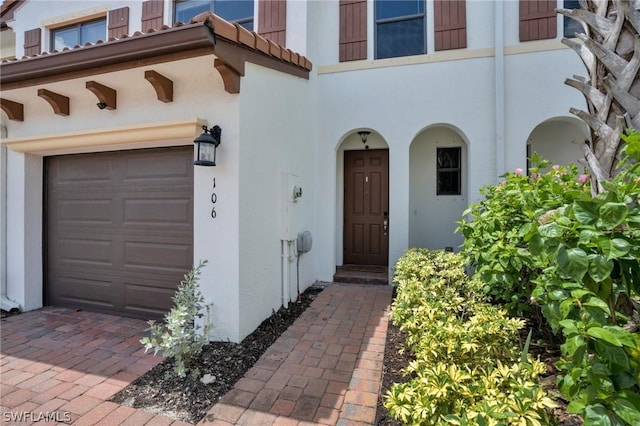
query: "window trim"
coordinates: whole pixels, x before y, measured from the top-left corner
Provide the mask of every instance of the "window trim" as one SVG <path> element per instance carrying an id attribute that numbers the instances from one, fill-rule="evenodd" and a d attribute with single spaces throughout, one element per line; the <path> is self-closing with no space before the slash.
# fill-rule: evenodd
<path id="1" fill-rule="evenodd" d="M 81 33 L 81 29 L 83 25 L 89 24 L 101 21 L 104 22 L 104 36 L 98 40 L 106 41 L 108 37 L 108 30 L 107 17 L 105 16 L 98 17 L 76 22 L 67 25 L 63 25 L 57 26 L 53 28 L 49 28 L 49 36 L 50 50 L 61 50 L 65 48 L 63 47 L 57 49 L 55 45 L 55 36 L 56 32 L 70 29 L 75 28 L 78 30 L 78 41 L 77 45 L 82 45 L 88 42 L 87 41 L 83 42 L 80 38 Z M 95 43 L 96 40 L 91 41 L 91 43 Z"/>
<path id="2" fill-rule="evenodd" d="M 427 0 L 422 0 L 424 3 L 424 12 L 409 15 L 405 15 L 388 18 L 376 19 L 376 9 L 378 6 L 378 0 L 374 0 L 373 21 L 374 19 L 374 60 L 381 60 L 393 58 L 399 58 L 404 57 L 424 55 L 428 53 L 427 14 Z M 406 21 L 417 19 L 418 18 L 422 18 L 423 24 L 423 46 L 422 53 L 412 55 L 392 56 L 381 58 L 378 57 L 378 24 L 382 24 Z"/>
<path id="3" fill-rule="evenodd" d="M 458 146 L 448 146 L 443 147 L 436 147 L 436 196 L 462 196 L 462 147 Z M 438 161 L 439 154 L 440 150 L 454 150 L 457 152 L 458 162 L 458 167 L 452 168 L 440 168 Z M 439 183 L 440 179 L 440 172 L 446 173 L 457 172 L 457 191 L 451 191 L 441 192 Z"/>

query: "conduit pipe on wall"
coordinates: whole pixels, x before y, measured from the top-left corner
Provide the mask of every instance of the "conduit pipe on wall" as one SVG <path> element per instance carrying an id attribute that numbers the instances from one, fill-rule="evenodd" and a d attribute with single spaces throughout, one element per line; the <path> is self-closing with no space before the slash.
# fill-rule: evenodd
<path id="1" fill-rule="evenodd" d="M 294 245 L 294 240 L 281 240 L 281 270 L 282 284 L 281 289 L 282 301 L 282 305 L 286 310 L 291 299 L 291 269 L 290 264 L 296 259 L 292 252 Z"/>
<path id="2" fill-rule="evenodd" d="M 495 91 L 495 151 L 496 183 L 498 182 L 499 176 L 506 172 L 505 159 L 506 155 L 505 150 L 505 85 L 504 80 L 505 76 L 504 67 L 504 6 L 502 1 L 494 1 L 494 8 L 495 29 L 494 36 L 494 69 Z"/>
<path id="3" fill-rule="evenodd" d="M 2 310 L 9 311 L 19 310 L 19 305 L 7 297 L 7 282 L 8 278 L 7 269 L 7 257 L 8 253 L 7 236 L 7 168 L 8 162 L 7 157 L 8 155 L 6 146 L 0 144 L 0 303 Z M 5 126 L 1 128 L 2 138 L 7 138 Z"/>

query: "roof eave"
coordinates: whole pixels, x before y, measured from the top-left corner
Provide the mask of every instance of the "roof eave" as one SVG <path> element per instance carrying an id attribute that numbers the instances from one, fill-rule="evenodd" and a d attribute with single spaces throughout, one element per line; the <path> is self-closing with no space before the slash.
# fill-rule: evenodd
<path id="1" fill-rule="evenodd" d="M 4 90 L 21 87 L 26 87 L 48 82 L 64 80 L 69 74 L 78 73 L 89 75 L 104 72 L 106 67 L 112 70 L 129 68 L 134 62 L 151 60 L 143 63 L 157 63 L 171 60 L 171 55 L 179 53 L 181 57 L 198 56 L 209 50 L 213 54 L 215 46 L 215 36 L 205 24 L 192 24 L 157 32 L 137 35 L 132 37 L 78 48 L 0 64 L 0 89 Z"/>

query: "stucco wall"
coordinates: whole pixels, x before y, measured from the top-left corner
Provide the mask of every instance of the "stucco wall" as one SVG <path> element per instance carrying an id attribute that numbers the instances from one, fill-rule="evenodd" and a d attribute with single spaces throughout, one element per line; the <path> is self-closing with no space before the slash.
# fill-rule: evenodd
<path id="1" fill-rule="evenodd" d="M 554 164 L 564 165 L 575 164 L 581 171 L 585 166 L 577 161 L 583 157 L 582 143 L 589 138 L 585 124 L 577 119 L 568 120 L 566 119 L 553 119 L 539 125 L 533 130 L 528 139 L 531 153 L 537 152 L 545 159 L 550 161 Z"/>
<path id="2" fill-rule="evenodd" d="M 321 238 L 314 223 L 317 214 L 314 205 L 316 190 L 314 155 L 316 139 L 311 126 L 314 115 L 314 105 L 309 102 L 311 94 L 310 81 L 287 75 L 247 63 L 246 74 L 242 81 L 240 108 L 240 128 L 239 139 L 235 142 L 240 149 L 239 200 L 239 248 L 240 338 L 249 333 L 263 320 L 282 305 L 281 268 L 281 219 L 286 217 L 282 178 L 283 172 L 297 176 L 298 185 L 303 188 L 303 195 L 296 203 L 289 203 L 289 208 L 293 209 L 293 235 L 309 229 L 315 239 Z M 314 281 L 313 259 L 318 255 L 315 247 L 300 259 L 300 290 L 302 291 Z M 292 300 L 296 300 L 296 260 L 288 263 L 292 276 Z"/>

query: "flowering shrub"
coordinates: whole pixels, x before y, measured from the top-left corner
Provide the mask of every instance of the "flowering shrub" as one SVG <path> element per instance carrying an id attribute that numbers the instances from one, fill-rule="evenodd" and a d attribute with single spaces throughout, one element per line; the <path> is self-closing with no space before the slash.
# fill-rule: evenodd
<path id="1" fill-rule="evenodd" d="M 406 424 L 427 425 L 454 424 L 461 425 L 484 424 L 507 425 L 528 424 L 532 425 L 553 424 L 548 409 L 554 405 L 537 382 L 537 377 L 546 369 L 543 364 L 526 357 L 519 363 L 513 361 L 521 357 L 521 351 L 518 347 L 518 330 L 524 325 L 521 320 L 508 318 L 503 310 L 487 303 L 481 292 L 482 283 L 476 279 L 469 279 L 464 270 L 463 259 L 459 254 L 413 249 L 406 252 L 397 263 L 394 280 L 399 287 L 393 304 L 391 316 L 394 323 L 407 333 L 407 344 L 415 358 L 404 371 L 412 379 L 406 383 L 393 385 L 385 397 L 385 405 L 393 416 Z"/>
<path id="2" fill-rule="evenodd" d="M 542 306 L 545 316 L 553 328 L 562 331 L 565 341 L 561 348 L 563 357 L 558 366 L 562 373 L 557 382 L 564 397 L 572 401 L 568 409 L 585 417 L 586 424 L 640 424 L 640 336 L 637 331 L 640 327 L 638 312 L 640 288 L 640 208 L 638 203 L 640 192 L 640 135 L 623 136 L 627 142 L 620 165 L 621 170 L 611 181 L 602 183 L 606 191 L 594 197 L 586 194 L 556 209 L 538 228 L 538 237 L 529 241 L 533 255 L 550 257 L 555 261 L 534 280 L 536 287 L 532 295 L 533 299 Z"/>
<path id="3" fill-rule="evenodd" d="M 530 312 L 530 296 L 535 286 L 532 282 L 551 261 L 546 257 L 532 254 L 529 249 L 530 242 L 540 239 L 537 235 L 537 221 L 546 222 L 555 214 L 556 209 L 590 192 L 585 175 L 579 175 L 576 166 L 567 167 L 555 165 L 546 173 L 540 173 L 551 165 L 535 153 L 531 160 L 530 176 L 524 175 L 522 169 L 516 169 L 514 173 L 507 173 L 504 180 L 497 185 L 484 187 L 481 191 L 484 198 L 481 202 L 472 205 L 464 213 L 457 230 L 465 236 L 463 252 L 469 264 L 473 266 L 485 285 L 482 291 L 497 301 L 503 303 L 511 315 L 522 315 Z"/>
<path id="4" fill-rule="evenodd" d="M 541 306 L 545 318 L 555 332 L 561 332 L 564 342 L 561 348 L 563 355 L 557 366 L 561 372 L 558 381 L 560 391 L 570 403 L 568 409 L 583 416 L 587 425 L 638 425 L 640 421 L 640 319 L 638 313 L 640 289 L 640 135 L 632 132 L 624 138 L 627 144 L 621 151 L 618 173 L 610 182 L 601 182 L 606 191 L 593 197 L 588 189 L 589 175 L 578 175 L 575 169 L 554 166 L 548 173 L 540 174 L 539 167 L 544 167 L 544 162 L 533 168 L 530 177 L 522 176 L 521 170 L 507 175 L 503 183 L 483 190 L 486 199 L 470 208 L 473 219 L 460 221 L 460 228 L 465 237 L 465 255 L 488 285 L 483 290 L 495 299 L 506 301 L 512 312 L 526 312 L 525 300 Z"/>

